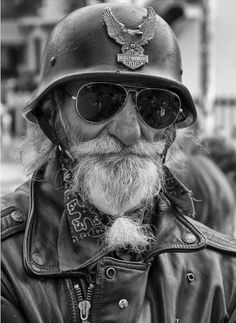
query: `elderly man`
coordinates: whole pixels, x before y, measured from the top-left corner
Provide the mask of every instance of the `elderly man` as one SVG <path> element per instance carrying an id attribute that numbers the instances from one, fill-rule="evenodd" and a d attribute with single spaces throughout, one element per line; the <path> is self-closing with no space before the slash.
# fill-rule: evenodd
<path id="1" fill-rule="evenodd" d="M 33 174 L 32 179 L 10 194 L 3 198 L 2 227 L 2 315 L 3 323 L 42 322 L 161 323 L 178 323 L 236 322 L 236 244 L 234 239 L 214 231 L 191 219 L 194 212 L 190 192 L 171 174 L 171 167 L 176 167 L 174 153 L 176 132 L 192 124 L 196 118 L 196 111 L 190 93 L 181 82 L 181 64 L 179 48 L 175 37 L 169 26 L 150 8 L 146 9 L 134 6 L 117 4 L 101 4 L 80 9 L 72 13 L 58 24 L 53 31 L 45 48 L 39 85 L 25 109 L 25 116 L 32 124 L 22 151 L 28 172 Z"/>

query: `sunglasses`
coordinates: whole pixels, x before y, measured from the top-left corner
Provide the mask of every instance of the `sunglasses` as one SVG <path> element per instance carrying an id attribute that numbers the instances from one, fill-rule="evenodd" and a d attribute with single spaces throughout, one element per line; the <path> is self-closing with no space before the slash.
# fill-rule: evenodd
<path id="1" fill-rule="evenodd" d="M 79 116 L 88 122 L 93 123 L 102 123 L 112 118 L 122 110 L 127 100 L 129 93 L 133 93 L 137 112 L 145 123 L 152 128 L 157 129 L 161 129 L 169 126 L 175 123 L 182 121 L 186 118 L 181 107 L 181 100 L 177 94 L 169 90 L 158 88 L 139 88 L 139 89 L 128 86 L 124 86 L 119 84 L 99 82 L 94 82 L 83 85 L 78 91 L 76 97 L 64 92 L 68 95 L 76 102 L 76 110 Z"/>

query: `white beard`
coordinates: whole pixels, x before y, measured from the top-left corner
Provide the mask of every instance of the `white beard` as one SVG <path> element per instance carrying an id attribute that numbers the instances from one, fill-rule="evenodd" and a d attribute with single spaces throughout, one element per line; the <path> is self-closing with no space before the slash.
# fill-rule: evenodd
<path id="1" fill-rule="evenodd" d="M 123 248 L 129 246 L 133 251 L 143 250 L 148 246 L 153 238 L 149 230 L 144 229 L 143 224 L 136 219 L 132 219 L 132 210 L 144 205 L 149 207 L 153 202 L 154 196 L 158 195 L 162 187 L 163 179 L 163 168 L 160 156 L 164 146 L 164 142 L 154 143 L 141 142 L 130 147 L 124 147 L 115 139 L 107 136 L 98 138 L 93 140 L 78 144 L 71 149 L 71 153 L 78 162 L 73 171 L 73 191 L 79 191 L 83 198 L 96 206 L 100 211 L 111 216 L 114 221 L 112 225 L 107 231 L 105 236 L 106 244 L 112 249 Z"/>

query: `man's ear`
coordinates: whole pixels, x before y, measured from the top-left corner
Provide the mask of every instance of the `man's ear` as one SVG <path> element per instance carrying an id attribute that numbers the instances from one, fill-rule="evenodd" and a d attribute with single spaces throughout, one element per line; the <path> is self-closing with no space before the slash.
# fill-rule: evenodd
<path id="1" fill-rule="evenodd" d="M 44 101 L 39 109 L 36 109 L 35 114 L 38 120 L 40 127 L 46 136 L 57 146 L 59 143 L 58 137 L 55 128 L 56 117 L 57 115 L 56 104 L 54 96 L 51 93 Z"/>

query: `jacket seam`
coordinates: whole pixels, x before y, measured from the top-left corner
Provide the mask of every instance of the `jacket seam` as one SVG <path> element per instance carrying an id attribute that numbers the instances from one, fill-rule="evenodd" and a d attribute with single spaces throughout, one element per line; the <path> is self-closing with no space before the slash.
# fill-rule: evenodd
<path id="1" fill-rule="evenodd" d="M 188 220 L 191 218 L 188 217 L 188 219 L 184 216 L 182 215 L 178 212 L 176 218 L 182 223 L 190 229 L 191 227 L 191 229 L 194 233 L 198 235 L 197 237 L 200 241 L 200 243 L 202 238 L 206 244 L 206 238 L 204 234 L 200 231 L 199 231 L 197 227 L 191 223 L 192 222 Z"/>
<path id="2" fill-rule="evenodd" d="M 219 237 L 223 239 L 229 241 L 227 242 L 231 242 L 235 243 L 236 241 L 236 239 L 233 237 L 232 237 L 220 232 L 218 232 L 208 227 L 207 227 L 203 224 L 199 222 L 198 221 L 197 226 L 201 228 L 201 230 L 202 230 L 207 233 L 211 233 L 215 235 L 213 236 Z"/>
<path id="3" fill-rule="evenodd" d="M 13 211 L 18 210 L 22 211 L 20 209 L 14 206 L 9 206 L 11 207 L 8 207 L 4 209 L 1 210 L 1 212 L 2 218 L 8 216 L 6 215 L 10 215 L 8 214 L 12 212 Z"/>
<path id="4" fill-rule="evenodd" d="M 147 255 L 144 259 L 148 259 L 158 254 L 159 253 L 170 251 L 174 251 L 174 249 L 178 249 L 176 251 L 178 252 L 179 250 L 188 252 L 190 250 L 196 250 L 202 249 L 206 247 L 206 237 L 200 232 L 196 226 L 195 226 L 183 216 L 177 212 L 175 220 L 177 225 L 181 232 L 182 232 L 182 228 L 181 228 L 179 223 L 177 222 L 181 222 L 183 226 L 184 225 L 196 235 L 197 235 L 197 239 L 199 240 L 199 243 L 189 244 L 175 244 L 173 243 L 159 244 L 157 249 L 155 249 L 149 253 Z"/>
<path id="5" fill-rule="evenodd" d="M 71 279 L 72 278 L 65 278 L 66 292 L 69 302 L 71 310 L 72 310 L 72 322 L 76 323 L 77 321 L 76 307 L 77 305 L 75 298 L 73 286 Z M 67 286 L 66 282 L 68 282 L 69 287 Z M 69 289 L 70 287 L 71 289 L 71 295 Z"/>
<path id="6" fill-rule="evenodd" d="M 102 293 L 103 289 L 102 279 L 102 275 L 101 264 L 99 264 L 97 274 L 98 272 L 97 279 L 100 283 L 101 281 L 100 286 L 97 284 L 96 284 L 94 296 L 93 306 L 92 315 L 92 323 L 99 323 L 98 319 L 100 315 L 100 313 L 101 303 L 99 295 Z"/>
<path id="7" fill-rule="evenodd" d="M 193 245 L 195 246 L 189 246 L 177 245 L 167 244 L 163 246 L 161 244 L 158 249 L 152 250 L 154 251 L 150 253 L 143 259 L 145 260 L 149 259 L 158 255 L 158 254 L 170 252 L 190 252 L 193 250 L 200 250 L 205 248 L 206 246 L 204 245 L 200 246 Z"/>
<path id="8" fill-rule="evenodd" d="M 135 263 L 123 261 L 122 260 L 120 261 L 114 258 L 108 257 L 104 257 L 102 260 L 102 262 L 104 266 L 109 265 L 116 265 L 116 267 L 123 269 L 123 268 L 128 269 L 132 269 L 140 271 L 146 271 L 149 265 L 149 263 Z"/>
<path id="9" fill-rule="evenodd" d="M 12 226 L 9 228 L 4 229 L 1 233 L 2 239 L 3 240 L 4 240 L 11 234 L 12 234 L 23 231 L 25 228 L 25 223 L 23 224 Z"/>
<path id="10" fill-rule="evenodd" d="M 209 240 L 208 240 L 207 244 L 212 247 L 216 247 L 214 248 L 219 249 L 225 251 L 229 251 L 235 253 L 236 253 L 236 250 L 233 248 L 228 247 L 224 245 L 223 246 L 219 244 L 216 242 Z"/>
<path id="11" fill-rule="evenodd" d="M 1 210 L 1 227 L 2 225 L 1 232 L 1 240 L 5 240 L 8 236 L 17 232 L 23 231 L 25 229 L 26 223 L 25 219 L 24 218 L 24 222 L 19 224 L 20 223 L 13 223 L 10 225 L 4 225 L 4 219 L 5 219 L 14 211 L 19 211 L 25 215 L 25 212 L 23 211 L 19 208 L 14 206 L 10 206 L 5 209 Z"/>
<path id="12" fill-rule="evenodd" d="M 220 232 L 217 232 L 205 226 L 201 223 L 198 223 L 199 228 L 201 229 L 206 236 L 207 242 L 207 246 L 210 246 L 223 251 L 226 251 L 235 253 L 236 251 L 236 239 L 233 237 L 228 236 Z M 224 240 L 220 243 L 214 240 L 217 238 L 222 239 Z M 207 234 L 208 233 L 213 235 L 213 237 L 208 237 Z M 228 246 L 227 243 L 231 244 L 235 244 L 232 246 Z"/>
<path id="13" fill-rule="evenodd" d="M 206 228 L 200 225 L 200 227 L 201 227 L 203 231 L 212 233 L 213 234 L 216 236 L 226 240 L 226 241 L 231 242 L 235 242 L 236 240 L 235 238 L 225 235 L 222 233 L 214 231 L 209 228 L 206 229 Z"/>

